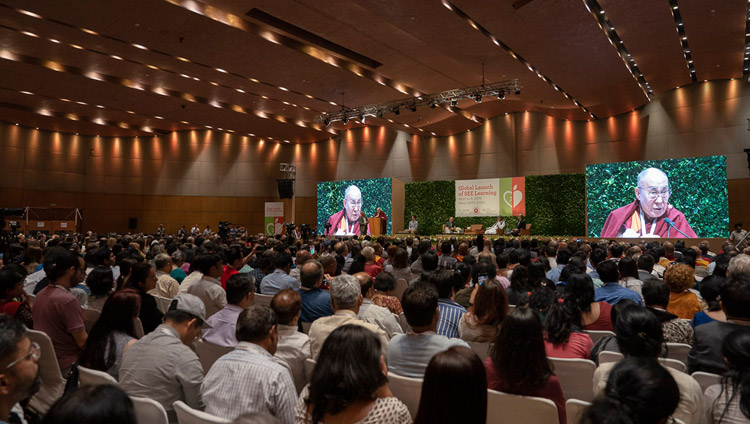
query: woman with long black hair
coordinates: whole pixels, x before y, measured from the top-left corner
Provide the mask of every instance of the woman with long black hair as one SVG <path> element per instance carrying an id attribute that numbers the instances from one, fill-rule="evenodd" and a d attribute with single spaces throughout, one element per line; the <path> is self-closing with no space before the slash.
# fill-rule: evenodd
<path id="1" fill-rule="evenodd" d="M 705 392 L 705 402 L 707 421 L 712 424 L 725 424 L 746 423 L 750 422 L 750 329 L 737 329 L 727 335 L 722 345 L 722 352 L 729 369 L 723 376 L 720 384 L 710 386 Z"/>

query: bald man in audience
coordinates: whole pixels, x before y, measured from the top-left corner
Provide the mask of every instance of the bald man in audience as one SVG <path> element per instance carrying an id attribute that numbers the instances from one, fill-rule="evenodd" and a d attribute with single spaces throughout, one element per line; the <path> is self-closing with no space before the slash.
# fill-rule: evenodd
<path id="1" fill-rule="evenodd" d="M 336 274 L 337 264 L 335 257 L 331 255 L 321 257 L 320 261 L 323 268 L 323 272 L 325 277 L 333 276 Z"/>
<path id="2" fill-rule="evenodd" d="M 383 354 L 386 355 L 389 338 L 387 333 L 375 324 L 368 323 L 359 319 L 358 315 L 363 299 L 359 282 L 355 276 L 345 274 L 336 277 L 330 282 L 331 288 L 330 292 L 331 300 L 331 305 L 334 311 L 334 315 L 317 319 L 312 325 L 309 332 L 313 358 L 317 358 L 322 346 L 329 334 L 339 327 L 348 324 L 359 325 L 368 329 L 374 333 L 380 338 Z"/>
<path id="3" fill-rule="evenodd" d="M 333 315 L 334 312 L 331 306 L 331 299 L 328 292 L 321 289 L 324 277 L 323 268 L 320 262 L 316 260 L 309 260 L 303 266 L 300 273 L 301 285 L 299 292 L 301 296 L 301 309 L 300 322 L 314 322 L 317 318 Z"/>
<path id="4" fill-rule="evenodd" d="M 305 264 L 304 263 L 311 259 L 311 255 L 309 250 L 301 249 L 297 251 L 295 259 L 295 268 L 291 269 L 289 276 L 295 278 L 299 281 L 301 281 L 300 274 L 301 267 Z"/>
<path id="5" fill-rule="evenodd" d="M 161 253 L 155 256 L 154 263 L 156 271 L 157 282 L 155 288 L 149 291 L 148 293 L 154 296 L 158 296 L 171 299 L 178 294 L 180 284 L 169 274 L 172 270 L 172 260 L 171 256 L 165 253 Z"/>
<path id="6" fill-rule="evenodd" d="M 286 289 L 279 292 L 272 298 L 270 306 L 278 318 L 278 330 L 279 338 L 276 352 L 274 356 L 285 361 L 290 368 L 297 393 L 301 392 L 302 388 L 308 383 L 304 370 L 305 359 L 311 358 L 310 340 L 308 335 L 298 331 L 298 324 L 301 308 L 301 296 L 296 290 Z"/>
<path id="7" fill-rule="evenodd" d="M 401 326 L 397 321 L 393 313 L 387 308 L 379 306 L 373 303 L 372 299 L 374 292 L 374 282 L 371 276 L 365 272 L 361 272 L 354 275 L 359 280 L 363 301 L 357 316 L 362 320 L 376 325 L 382 329 L 388 334 L 389 338 L 397 334 L 403 333 Z"/>

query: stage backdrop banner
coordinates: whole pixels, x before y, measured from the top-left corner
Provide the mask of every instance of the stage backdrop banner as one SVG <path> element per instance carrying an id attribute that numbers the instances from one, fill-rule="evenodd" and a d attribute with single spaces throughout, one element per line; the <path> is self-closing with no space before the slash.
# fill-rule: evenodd
<path id="1" fill-rule="evenodd" d="M 492 179 L 460 180 L 455 180 L 455 217 L 484 216 L 497 216 L 500 212 L 500 178 L 494 178 Z"/>
<path id="2" fill-rule="evenodd" d="M 284 206 L 283 202 L 265 202 L 265 235 L 276 235 L 282 233 L 284 221 Z"/>
<path id="3" fill-rule="evenodd" d="M 511 178 L 501 178 L 499 183 L 500 203 L 500 209 L 499 214 L 503 216 L 517 216 L 522 214 L 526 215 L 526 202 L 525 177 L 515 177 Z"/>

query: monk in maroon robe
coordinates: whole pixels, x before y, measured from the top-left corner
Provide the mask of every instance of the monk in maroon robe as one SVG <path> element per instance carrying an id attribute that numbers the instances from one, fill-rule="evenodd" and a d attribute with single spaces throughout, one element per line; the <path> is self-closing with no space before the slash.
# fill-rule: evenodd
<path id="1" fill-rule="evenodd" d="M 671 192 L 667 175 L 657 168 L 649 168 L 638 174 L 638 183 L 635 189 L 635 201 L 611 212 L 604 224 L 601 234 L 601 238 L 697 238 L 696 234 L 687 221 L 685 215 L 668 203 Z"/>
<path id="2" fill-rule="evenodd" d="M 362 199 L 361 192 L 358 187 L 353 185 L 346 188 L 343 204 L 344 208 L 330 217 L 328 221 L 329 227 L 325 235 L 363 235 L 360 227 L 359 220 L 362 208 Z M 369 227 L 369 223 L 363 234 L 370 234 Z"/>

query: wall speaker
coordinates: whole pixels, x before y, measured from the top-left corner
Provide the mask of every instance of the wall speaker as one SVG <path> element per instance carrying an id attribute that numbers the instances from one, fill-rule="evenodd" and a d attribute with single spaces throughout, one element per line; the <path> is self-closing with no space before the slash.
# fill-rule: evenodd
<path id="1" fill-rule="evenodd" d="M 294 195 L 294 180 L 290 179 L 281 179 L 277 181 L 279 196 L 282 199 L 291 199 Z"/>
<path id="2" fill-rule="evenodd" d="M 128 218 L 128 229 L 129 229 L 133 230 L 137 228 L 137 218 L 133 217 L 129 217 L 131 218 Z"/>

